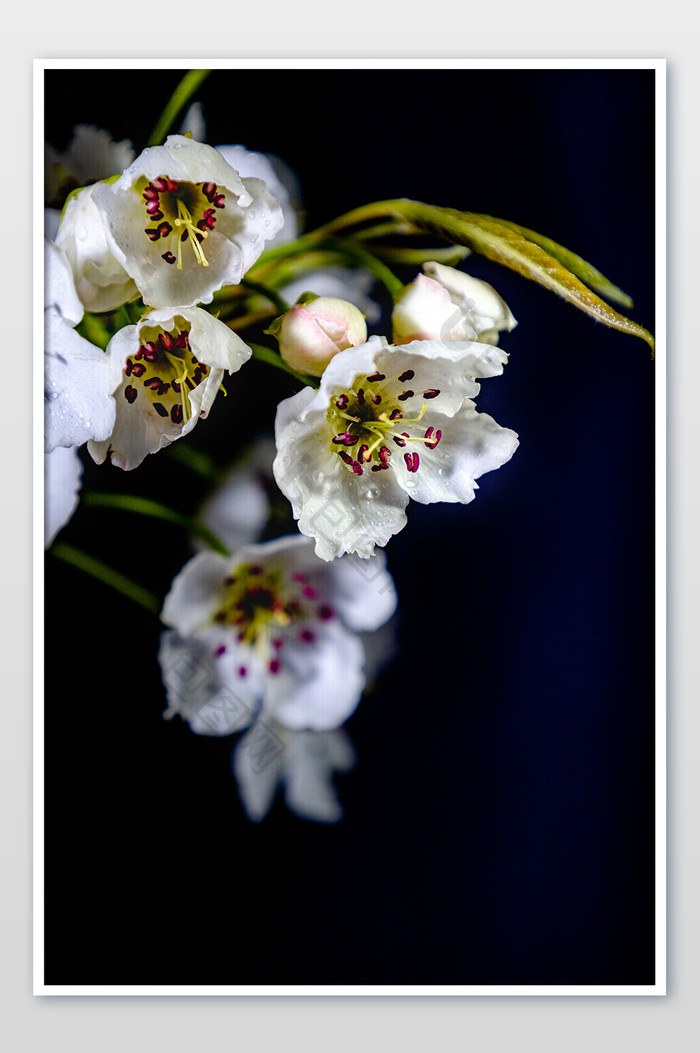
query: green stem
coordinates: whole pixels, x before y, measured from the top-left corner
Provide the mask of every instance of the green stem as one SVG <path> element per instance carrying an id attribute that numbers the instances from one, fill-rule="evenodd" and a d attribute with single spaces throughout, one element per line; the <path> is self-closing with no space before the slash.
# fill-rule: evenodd
<path id="1" fill-rule="evenodd" d="M 204 479 L 211 481 L 218 479 L 219 469 L 211 456 L 203 451 L 187 445 L 186 442 L 180 441 L 169 445 L 166 450 L 170 456 Z"/>
<path id="2" fill-rule="evenodd" d="M 56 541 L 49 550 L 52 554 L 66 563 L 79 569 L 124 595 L 151 613 L 159 616 L 162 605 L 157 596 L 99 560 L 62 541 Z"/>
<path id="3" fill-rule="evenodd" d="M 248 346 L 252 349 L 253 357 L 267 364 L 275 367 L 289 374 L 297 380 L 303 386 L 319 387 L 320 382 L 320 378 L 298 373 L 289 366 L 287 364 L 278 353 L 267 347 L 253 343 L 248 342 Z"/>
<path id="4" fill-rule="evenodd" d="M 290 305 L 276 290 L 260 282 L 259 282 L 246 277 L 242 279 L 240 284 L 266 297 L 281 314 L 285 313 L 289 309 Z"/>
<path id="5" fill-rule="evenodd" d="M 189 70 L 181 80 L 165 107 L 161 116 L 148 141 L 146 146 L 153 146 L 162 144 L 166 136 L 179 114 L 206 78 L 211 71 L 206 70 Z"/>
<path id="6" fill-rule="evenodd" d="M 403 292 L 404 285 L 385 263 L 356 242 L 348 239 L 320 237 L 314 235 L 305 235 L 295 241 L 271 250 L 262 257 L 251 271 L 256 276 L 261 270 L 269 281 L 273 281 L 271 263 L 277 259 L 286 260 L 295 255 L 316 252 L 331 252 L 364 268 L 386 287 L 394 300 Z"/>
<path id="7" fill-rule="evenodd" d="M 191 534 L 199 537 L 214 550 L 224 555 L 230 555 L 229 550 L 206 526 L 195 519 L 179 513 L 153 500 L 133 495 L 99 492 L 90 492 L 81 498 L 81 503 L 86 506 L 117 509 L 162 520 L 183 528 Z"/>

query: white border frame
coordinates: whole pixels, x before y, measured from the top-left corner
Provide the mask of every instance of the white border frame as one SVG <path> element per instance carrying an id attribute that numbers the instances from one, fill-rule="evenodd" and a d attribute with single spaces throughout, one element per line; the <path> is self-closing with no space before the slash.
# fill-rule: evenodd
<path id="1" fill-rule="evenodd" d="M 666 392 L 667 370 L 666 318 L 666 59 L 473 59 L 465 60 L 374 58 L 341 59 L 299 58 L 219 60 L 200 57 L 192 60 L 166 59 L 34 59 L 33 190 L 34 194 L 33 263 L 33 407 L 33 638 L 34 642 L 33 723 L 34 768 L 33 773 L 33 995 L 74 996 L 484 996 L 666 996 L 667 855 L 666 850 L 667 770 L 666 762 L 667 658 L 667 555 Z M 44 983 L 44 814 L 43 807 L 44 785 L 44 566 L 43 339 L 44 226 L 43 183 L 44 124 L 43 72 L 50 69 L 127 69 L 143 68 L 276 69 L 653 69 L 656 73 L 656 194 L 656 399 L 655 403 L 656 537 L 656 672 L 655 763 L 656 767 L 655 942 L 655 983 L 651 985 L 48 985 Z"/>

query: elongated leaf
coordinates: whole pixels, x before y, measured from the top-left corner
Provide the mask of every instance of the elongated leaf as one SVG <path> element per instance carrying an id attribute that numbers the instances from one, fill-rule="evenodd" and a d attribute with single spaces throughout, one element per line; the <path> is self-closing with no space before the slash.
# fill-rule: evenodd
<path id="1" fill-rule="evenodd" d="M 407 201 L 391 203 L 402 206 L 402 213 L 411 219 L 416 228 L 425 232 L 442 234 L 445 238 L 458 242 L 544 286 L 562 297 L 605 325 L 644 339 L 653 350 L 654 342 L 652 335 L 645 328 L 620 314 L 592 291 L 557 259 L 540 246 L 509 226 L 487 216 Z"/>
<path id="2" fill-rule="evenodd" d="M 654 349 L 654 338 L 644 327 L 622 315 L 592 291 L 562 260 L 566 260 L 597 283 L 608 281 L 578 257 L 542 236 L 534 235 L 541 244 L 525 236 L 525 228 L 484 215 L 429 205 L 408 199 L 394 199 L 373 203 L 357 208 L 317 230 L 315 235 L 336 235 L 352 227 L 387 216 L 406 220 L 410 226 L 409 232 L 437 234 L 449 242 L 463 245 L 541 284 L 605 325 L 642 338 Z M 615 293 L 611 298 L 627 296 L 613 286 Z M 557 259 L 554 250 L 563 258 Z"/>
<path id="3" fill-rule="evenodd" d="M 507 220 L 484 217 L 508 227 L 538 245 L 561 263 L 585 284 L 611 302 L 619 304 L 627 308 L 631 308 L 635 305 L 633 299 L 607 279 L 604 275 L 584 259 L 545 236 Z"/>

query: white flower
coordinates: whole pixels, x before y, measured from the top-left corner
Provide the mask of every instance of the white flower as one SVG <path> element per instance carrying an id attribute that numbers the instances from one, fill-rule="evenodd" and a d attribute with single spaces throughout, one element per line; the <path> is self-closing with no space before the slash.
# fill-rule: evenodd
<path id="1" fill-rule="evenodd" d="M 376 629 L 390 618 L 396 607 L 396 593 L 381 552 L 369 565 L 350 558 L 326 565 L 314 555 L 312 542 L 298 534 L 242 549 L 231 558 L 207 551 L 194 557 L 176 577 L 164 604 L 161 620 L 171 630 L 162 635 L 159 657 L 169 704 L 166 717 L 178 712 L 198 734 L 227 734 L 251 725 L 257 716 L 277 722 L 293 730 L 329 730 L 342 724 L 355 709 L 365 685 L 364 650 L 357 633 Z"/>
<path id="2" fill-rule="evenodd" d="M 338 353 L 325 369 L 318 391 L 308 387 L 279 404 L 276 421 L 277 456 L 272 468 L 278 485 L 290 501 L 301 532 L 316 539 L 316 552 L 323 560 L 332 560 L 348 552 L 367 558 L 405 525 L 408 497 L 425 504 L 441 501 L 466 503 L 474 499 L 477 477 L 506 463 L 517 447 L 517 434 L 498 425 L 489 415 L 477 412 L 472 399 L 480 390 L 473 378 L 500 375 L 508 355 L 489 344 L 417 341 L 405 346 L 390 346 L 384 338 L 372 336 L 366 344 Z"/>
<path id="3" fill-rule="evenodd" d="M 307 302 L 293 305 L 271 328 L 278 341 L 281 357 L 290 367 L 299 372 L 313 376 L 321 376 L 328 363 L 339 351 L 364 343 L 367 338 L 367 328 L 365 320 L 358 308 L 346 300 L 330 297 L 319 296 Z"/>
<path id="4" fill-rule="evenodd" d="M 45 548 L 50 545 L 59 531 L 70 519 L 77 508 L 82 477 L 83 467 L 76 447 L 57 447 L 50 453 L 44 455 L 44 508 Z"/>
<path id="5" fill-rule="evenodd" d="M 146 312 L 137 324 L 124 327 L 115 334 L 106 351 L 121 382 L 115 393 L 116 417 L 113 431 L 103 442 L 90 442 L 88 448 L 94 460 L 101 464 L 109 454 L 113 464 L 127 470 L 137 467 L 144 458 L 190 432 L 199 420 L 206 417 L 220 387 L 225 372 L 234 373 L 251 357 L 251 350 L 232 330 L 200 307 L 177 307 Z"/>
<path id="6" fill-rule="evenodd" d="M 190 305 L 210 302 L 215 291 L 227 284 L 237 284 L 283 224 L 282 210 L 261 179 L 242 180 L 216 149 L 183 136 L 170 135 L 163 146 L 147 148 L 113 184 L 97 184 L 92 197 L 101 212 L 111 251 L 135 282 L 145 303 L 162 308 L 170 304 Z"/>
<path id="7" fill-rule="evenodd" d="M 292 731 L 273 721 L 258 720 L 236 745 L 232 755 L 232 768 L 247 817 L 256 823 L 264 818 L 272 806 L 278 787 L 283 787 L 285 805 L 300 818 L 329 823 L 338 821 L 343 814 L 331 779 L 335 771 L 347 772 L 354 766 L 355 754 L 347 734 L 341 729 L 325 731 Z"/>
<path id="8" fill-rule="evenodd" d="M 69 199 L 60 221 L 56 235 L 56 243 L 65 253 L 71 267 L 78 294 L 85 309 L 92 312 L 103 312 L 110 311 L 125 303 L 138 298 L 139 292 L 133 280 L 116 258 L 109 246 L 101 215 L 93 200 L 94 186 L 87 186 Z"/>
<path id="9" fill-rule="evenodd" d="M 107 355 L 76 332 L 74 327 L 82 320 L 83 308 L 77 296 L 70 267 L 64 253 L 51 240 L 45 239 L 45 305 L 44 322 L 45 452 L 49 453 L 57 446 L 78 446 L 90 439 L 103 439 L 109 436 L 114 424 L 116 406 L 112 395 L 119 379 Z"/>
<path id="10" fill-rule="evenodd" d="M 450 340 L 463 341 L 474 340 L 483 343 L 498 344 L 499 330 L 512 330 L 517 323 L 506 304 L 490 285 L 463 272 L 434 262 L 426 262 L 423 266 L 424 273 L 409 284 L 394 307 L 392 317 L 394 343 L 406 343 L 416 340 Z"/>
<path id="11" fill-rule="evenodd" d="M 48 199 L 54 200 L 67 189 L 71 190 L 118 174 L 134 160 L 135 154 L 130 141 L 114 142 L 108 132 L 91 125 L 78 124 L 74 127 L 71 141 L 64 152 L 57 151 L 48 143 L 45 148 L 46 183 Z"/>

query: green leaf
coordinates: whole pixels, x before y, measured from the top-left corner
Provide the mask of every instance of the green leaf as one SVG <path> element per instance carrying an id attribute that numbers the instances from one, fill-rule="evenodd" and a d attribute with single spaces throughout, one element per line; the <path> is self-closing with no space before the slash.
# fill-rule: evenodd
<path id="1" fill-rule="evenodd" d="M 495 222 L 508 227 L 538 245 L 561 263 L 570 271 L 593 290 L 614 303 L 630 308 L 634 307 L 634 302 L 632 298 L 612 283 L 594 267 L 579 256 L 550 239 L 529 229 L 508 221 L 491 217 L 483 217 L 491 219 Z"/>
<path id="2" fill-rule="evenodd" d="M 362 206 L 317 230 L 316 236 L 338 235 L 349 227 L 387 216 L 396 217 L 408 221 L 412 233 L 436 234 L 449 242 L 463 245 L 549 289 L 603 324 L 641 338 L 654 348 L 654 337 L 642 326 L 619 313 L 583 283 L 578 276 L 554 255 L 554 250 L 582 273 L 589 265 L 555 243 L 536 235 L 542 245 L 524 235 L 525 229 L 484 215 L 429 205 L 408 199 L 394 199 Z M 603 276 L 593 269 L 594 280 L 599 283 Z M 618 301 L 621 292 L 616 290 Z"/>

